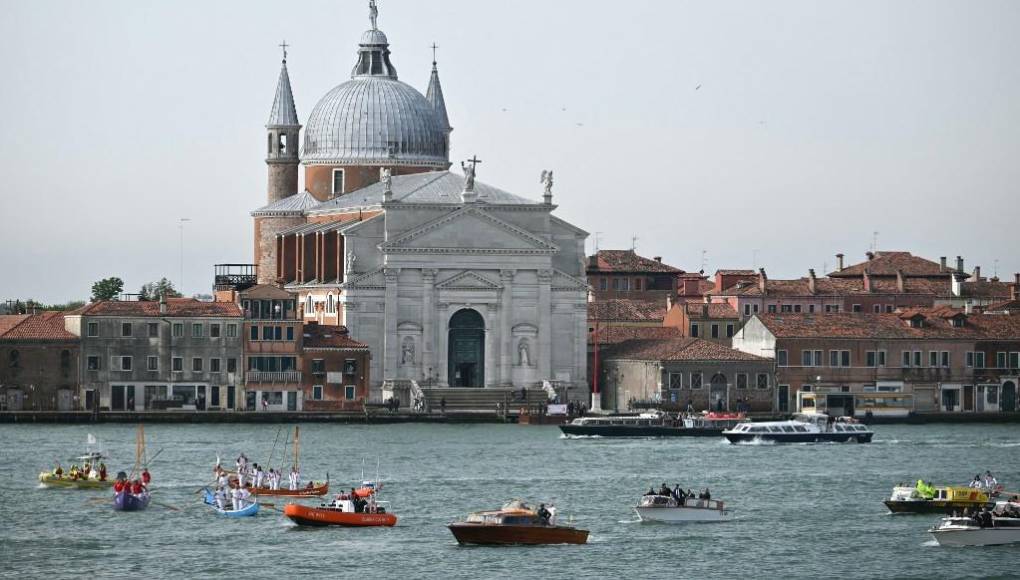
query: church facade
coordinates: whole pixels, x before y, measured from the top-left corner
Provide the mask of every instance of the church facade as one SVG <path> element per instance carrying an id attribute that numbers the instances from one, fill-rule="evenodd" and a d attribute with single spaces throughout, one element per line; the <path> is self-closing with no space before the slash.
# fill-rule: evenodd
<path id="1" fill-rule="evenodd" d="M 385 34 L 376 27 L 377 10 L 370 2 L 371 29 L 363 33 L 351 78 L 321 98 L 308 119 L 301 152 L 297 146 L 301 131 L 284 59 L 267 132 L 268 205 L 253 211 L 255 252 L 260 282 L 278 284 L 298 293 L 304 320 L 346 326 L 354 338 L 369 345 L 372 354 L 371 373 L 375 393 L 414 381 L 425 387 L 535 387 L 546 381 L 574 388 L 575 398 L 586 395 L 587 285 L 584 266 L 586 232 L 554 216 L 551 172 L 543 173 L 544 190 L 533 200 L 475 180 L 478 159 L 462 163 L 463 176 L 449 171 L 450 126 L 435 61 L 426 95 L 398 80 Z M 305 189 L 298 191 L 298 169 L 304 164 Z"/>

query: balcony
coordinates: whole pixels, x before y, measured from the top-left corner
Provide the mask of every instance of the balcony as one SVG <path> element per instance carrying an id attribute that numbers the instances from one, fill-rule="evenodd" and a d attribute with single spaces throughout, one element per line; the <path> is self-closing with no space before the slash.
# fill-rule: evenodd
<path id="1" fill-rule="evenodd" d="M 230 290 L 241 291 L 254 286 L 257 282 L 257 265 L 251 264 L 218 264 L 214 266 L 214 288 L 217 290 Z"/>
<path id="2" fill-rule="evenodd" d="M 247 371 L 245 377 L 247 383 L 276 383 L 289 384 L 300 383 L 302 379 L 302 373 L 299 371 L 280 371 L 276 372 L 264 371 Z"/>

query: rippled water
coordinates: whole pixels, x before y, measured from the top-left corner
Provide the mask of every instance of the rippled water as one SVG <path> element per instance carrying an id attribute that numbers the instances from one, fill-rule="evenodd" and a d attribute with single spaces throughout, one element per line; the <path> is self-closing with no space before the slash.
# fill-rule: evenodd
<path id="1" fill-rule="evenodd" d="M 0 464 L 0 550 L 4 571 L 32 577 L 59 576 L 255 577 L 302 574 L 378 577 L 598 577 L 632 575 L 636 578 L 691 577 L 895 577 L 952 578 L 1020 575 L 1020 547 L 940 548 L 925 533 L 936 516 L 889 516 L 881 503 L 897 481 L 967 482 L 974 473 L 990 468 L 1009 489 L 1020 488 L 1020 429 L 1010 425 L 879 426 L 873 444 L 773 445 L 730 445 L 720 439 L 564 439 L 554 427 L 499 425 L 388 425 L 358 426 L 314 424 L 302 428 L 302 471 L 347 487 L 360 480 L 363 457 L 372 472 L 379 456 L 385 492 L 400 520 L 393 529 L 297 528 L 279 513 L 266 509 L 255 519 L 231 520 L 217 517 L 201 504 L 195 492 L 205 481 L 218 452 L 231 461 L 242 449 L 255 461 L 266 461 L 277 433 L 277 426 L 148 425 L 149 453 L 164 449 L 153 465 L 155 500 L 183 508 L 178 512 L 156 507 L 140 513 L 114 513 L 102 492 L 39 490 L 35 476 L 56 458 L 65 460 L 81 450 L 88 432 L 93 432 L 110 452 L 112 471 L 133 463 L 135 427 L 126 425 L 74 426 L 0 426 L 3 449 Z M 444 525 L 470 511 L 495 507 L 513 496 L 556 502 L 563 516 L 592 531 L 589 546 L 460 548 Z M 710 485 L 713 495 L 735 508 L 738 519 L 729 523 L 674 526 L 638 523 L 631 507 L 643 491 L 664 481 L 694 488 Z"/>

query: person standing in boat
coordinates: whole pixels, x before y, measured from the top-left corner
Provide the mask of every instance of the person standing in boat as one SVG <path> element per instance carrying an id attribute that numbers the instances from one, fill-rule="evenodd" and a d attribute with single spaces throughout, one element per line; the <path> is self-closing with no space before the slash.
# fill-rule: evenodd
<path id="1" fill-rule="evenodd" d="M 544 503 L 541 503 L 537 512 L 537 514 L 543 524 L 548 525 L 550 524 L 550 520 L 551 514 L 546 508 Z"/>
<path id="2" fill-rule="evenodd" d="M 290 490 L 297 490 L 299 486 L 300 477 L 299 472 L 296 465 L 292 467 L 289 475 L 290 481 Z"/>
<path id="3" fill-rule="evenodd" d="M 550 504 L 548 509 L 549 517 L 549 524 L 555 526 L 556 522 L 557 515 L 556 514 L 557 510 L 554 504 Z"/>
<path id="4" fill-rule="evenodd" d="M 58 460 L 52 473 L 55 477 L 59 479 L 62 478 L 63 472 L 61 465 Z"/>
<path id="5" fill-rule="evenodd" d="M 99 477 L 100 481 L 106 481 L 108 476 L 106 464 L 100 461 L 99 473 Z"/>
<path id="6" fill-rule="evenodd" d="M 240 505 L 242 496 L 242 489 L 239 485 L 231 490 L 231 496 L 233 511 L 237 511 L 240 509 Z"/>
<path id="7" fill-rule="evenodd" d="M 147 488 L 151 481 L 151 475 L 145 467 L 141 474 L 142 483 Z"/>

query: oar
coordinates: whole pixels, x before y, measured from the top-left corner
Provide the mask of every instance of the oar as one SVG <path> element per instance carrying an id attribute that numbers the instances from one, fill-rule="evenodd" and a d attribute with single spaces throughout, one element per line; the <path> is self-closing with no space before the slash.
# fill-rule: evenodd
<path id="1" fill-rule="evenodd" d="M 143 466 L 147 469 L 148 465 L 151 465 L 155 460 L 155 458 L 159 456 L 165 448 L 162 448 L 156 452 L 152 457 L 148 458 L 147 462 Z"/>
<path id="2" fill-rule="evenodd" d="M 277 505 L 273 503 L 263 503 L 259 503 L 260 506 L 275 510 L 280 512 L 282 513 L 285 511 L 275 506 Z"/>
<path id="3" fill-rule="evenodd" d="M 175 511 L 181 511 L 180 508 L 167 504 L 153 500 L 150 499 L 150 502 L 158 506 Z"/>

